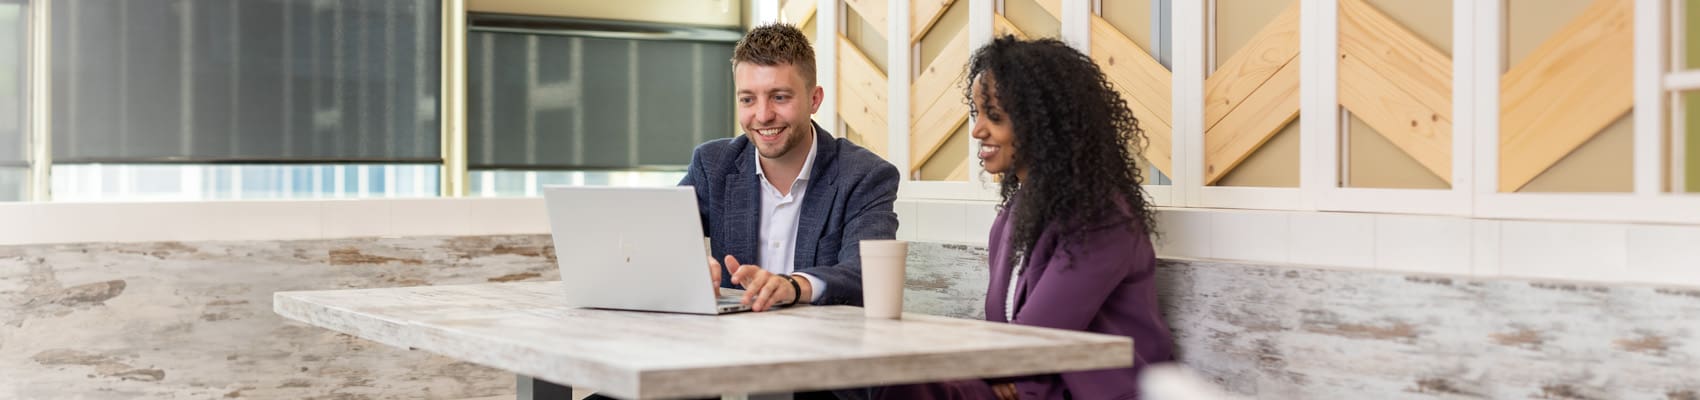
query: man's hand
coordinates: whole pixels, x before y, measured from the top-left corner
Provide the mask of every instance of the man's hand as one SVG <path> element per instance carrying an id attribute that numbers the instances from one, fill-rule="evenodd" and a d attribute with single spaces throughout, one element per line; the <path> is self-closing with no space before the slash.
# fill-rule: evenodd
<path id="1" fill-rule="evenodd" d="M 756 265 L 740 265 L 734 256 L 727 255 L 725 259 L 726 265 L 733 274 L 731 278 L 732 282 L 742 285 L 745 289 L 745 294 L 741 301 L 742 304 L 750 305 L 753 311 L 760 312 L 771 309 L 775 306 L 788 304 L 796 295 L 791 285 L 784 277 L 770 273 Z"/>
<path id="2" fill-rule="evenodd" d="M 722 274 L 722 265 L 711 257 L 707 257 L 708 265 L 710 272 L 710 279 L 714 294 L 717 298 L 721 295 L 720 290 Z"/>

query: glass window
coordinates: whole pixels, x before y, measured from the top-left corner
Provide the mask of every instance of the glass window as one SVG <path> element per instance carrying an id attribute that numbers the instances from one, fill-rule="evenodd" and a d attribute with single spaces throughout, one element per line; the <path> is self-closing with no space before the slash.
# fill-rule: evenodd
<path id="1" fill-rule="evenodd" d="M 438 102 L 440 5 L 433 1 L 325 2 L 306 0 L 240 0 L 205 2 L 150 0 L 95 0 L 67 2 L 53 9 L 54 163 L 263 160 L 436 162 L 440 159 Z"/>
<path id="2" fill-rule="evenodd" d="M 735 31 L 582 20 L 474 15 L 468 39 L 468 154 L 470 192 L 476 196 L 535 196 L 541 184 L 603 185 L 674 185 L 681 178 L 696 145 L 704 141 L 736 135 L 730 56 L 739 34 Z"/>
<path id="3" fill-rule="evenodd" d="M 27 195 L 28 164 L 27 159 L 28 128 L 27 113 L 27 89 L 29 80 L 27 74 L 27 7 L 19 1 L 0 0 L 0 201 L 15 201 L 24 199 Z"/>
<path id="4" fill-rule="evenodd" d="M 188 201 L 205 200 L 433 197 L 438 194 L 440 167 L 435 164 L 267 165 L 222 164 L 57 164 L 52 167 L 54 201 Z"/>

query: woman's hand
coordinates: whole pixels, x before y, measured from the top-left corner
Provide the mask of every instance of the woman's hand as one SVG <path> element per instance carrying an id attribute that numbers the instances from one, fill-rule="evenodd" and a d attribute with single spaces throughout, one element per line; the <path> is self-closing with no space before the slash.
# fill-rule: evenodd
<path id="1" fill-rule="evenodd" d="M 1001 384 L 993 385 L 992 388 L 998 399 L 999 400 L 1019 400 L 1019 394 L 1015 384 L 1013 383 L 1003 383 Z"/>

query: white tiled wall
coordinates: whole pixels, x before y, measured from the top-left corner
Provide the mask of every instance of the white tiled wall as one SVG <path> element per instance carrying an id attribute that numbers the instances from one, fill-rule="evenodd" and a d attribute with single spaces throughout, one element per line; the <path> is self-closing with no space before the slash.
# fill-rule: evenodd
<path id="1" fill-rule="evenodd" d="M 1289 254 L 1292 242 L 1289 233 L 1289 214 L 1236 211 L 1217 211 L 1210 214 L 1209 223 L 1212 243 L 1211 252 L 1212 258 L 1232 260 L 1262 261 L 1284 263 L 1289 262 Z M 1236 244 L 1229 247 L 1216 244 L 1232 243 Z"/>
<path id="2" fill-rule="evenodd" d="M 1700 227 L 1594 223 L 1507 221 L 1454 217 L 1383 214 L 1160 208 L 1156 218 L 1162 234 L 1157 244 L 1161 257 L 1235 260 L 1486 277 L 1509 277 L 1700 286 Z M 990 219 L 975 221 L 979 209 L 992 210 L 992 203 L 921 200 L 899 200 L 898 207 L 904 230 L 914 229 L 905 239 L 984 245 Z"/>
<path id="3" fill-rule="evenodd" d="M 1470 219 L 1457 217 L 1390 215 L 1376 215 L 1375 243 L 1376 265 L 1378 269 L 1447 274 L 1471 274 L 1472 223 Z"/>
<path id="4" fill-rule="evenodd" d="M 1627 225 L 1583 224 L 1547 222 L 1507 221 L 1501 224 L 1502 243 L 1500 267 L 1503 274 L 1511 276 L 1559 278 L 1595 281 L 1619 281 L 1627 278 Z"/>
<path id="5" fill-rule="evenodd" d="M 1627 233 L 1628 280 L 1639 282 L 1663 282 L 1667 281 L 1700 282 L 1700 227 L 1646 226 L 1631 226 Z"/>
<path id="6" fill-rule="evenodd" d="M 1326 213 L 1308 217 L 1302 216 L 1290 217 L 1289 228 L 1285 235 L 1291 240 L 1290 261 L 1296 264 L 1326 266 L 1369 268 L 1374 266 L 1376 261 L 1375 230 L 1375 216 L 1366 214 Z"/>
<path id="7" fill-rule="evenodd" d="M 1475 220 L 1469 218 L 1373 214 L 1161 208 L 1157 214 L 1160 257 L 1219 259 L 1493 277 L 1497 276 L 1616 282 L 1632 282 L 1700 286 L 1700 227 L 1594 223 Z M 379 236 L 524 234 L 548 233 L 547 216 L 541 198 L 501 198 L 493 199 L 379 199 L 307 201 L 247 201 L 175 203 L 0 203 L 0 245 L 106 241 L 279 240 Z M 972 201 L 899 200 L 895 205 L 900 221 L 899 238 L 907 240 L 984 245 L 997 208 L 994 202 Z"/>

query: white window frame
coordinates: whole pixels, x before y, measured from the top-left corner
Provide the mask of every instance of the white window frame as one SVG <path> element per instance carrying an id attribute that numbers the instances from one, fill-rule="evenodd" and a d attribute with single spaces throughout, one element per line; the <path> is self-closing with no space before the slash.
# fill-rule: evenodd
<path id="1" fill-rule="evenodd" d="M 1634 117 L 1634 191 L 1629 193 L 1498 193 L 1499 88 L 1504 44 L 1499 40 L 1463 40 L 1480 37 L 1502 37 L 1506 7 L 1503 1 L 1454 0 L 1453 172 L 1451 189 L 1387 189 L 1339 187 L 1339 152 L 1341 147 L 1337 73 L 1337 0 L 1302 0 L 1301 53 L 1301 111 L 1310 117 L 1301 122 L 1300 188 L 1218 187 L 1202 185 L 1203 125 L 1203 92 L 1211 24 L 1207 17 L 1215 2 L 1175 1 L 1171 8 L 1175 157 L 1174 186 L 1146 186 L 1157 204 L 1168 206 L 1439 215 L 1497 219 L 1684 224 L 1700 224 L 1700 195 L 1666 192 L 1666 185 L 1680 189 L 1681 168 L 1669 168 L 1665 160 L 1682 160 L 1680 135 L 1664 136 L 1684 121 L 1681 110 L 1671 110 L 1679 91 L 1700 90 L 1700 69 L 1679 70 L 1680 36 L 1669 29 L 1680 25 L 1680 0 L 1635 0 Z M 904 182 L 899 198 L 935 200 L 997 200 L 997 189 L 972 162 L 969 182 Z M 991 37 L 991 17 L 998 0 L 970 0 L 970 46 L 981 46 Z M 1093 6 L 1089 0 L 1065 0 L 1065 12 L 1089 15 Z M 1064 35 L 1081 35 L 1082 28 L 1064 23 Z M 1076 24 L 1086 18 L 1063 18 Z M 971 153 L 979 144 L 969 140 Z"/>
<path id="2" fill-rule="evenodd" d="M 1473 82 L 1466 72 L 1473 61 L 1474 41 L 1460 39 L 1476 37 L 1473 6 L 1479 0 L 1454 0 L 1452 66 L 1454 73 L 1452 92 L 1454 126 L 1452 130 L 1452 172 L 1450 189 L 1346 188 L 1338 184 L 1342 168 L 1340 155 L 1345 142 L 1342 138 L 1342 113 L 1338 98 L 1338 0 L 1333 0 L 1305 1 L 1301 29 L 1301 113 L 1314 117 L 1301 120 L 1301 135 L 1305 142 L 1303 158 L 1311 162 L 1301 172 L 1303 185 L 1319 211 L 1370 212 L 1470 216 L 1472 196 L 1471 172 L 1474 129 L 1469 129 Z"/>
<path id="3" fill-rule="evenodd" d="M 1684 194 L 1664 193 L 1665 176 L 1662 148 L 1663 135 L 1668 131 L 1664 113 L 1668 110 L 1664 85 L 1667 50 L 1667 0 L 1636 0 L 1634 7 L 1634 119 L 1633 193 L 1498 193 L 1498 110 L 1502 44 L 1496 40 L 1479 41 L 1476 56 L 1479 61 L 1473 67 L 1474 79 L 1477 84 L 1474 126 L 1477 131 L 1495 133 L 1476 137 L 1476 197 L 1474 215 L 1486 218 L 1700 224 L 1700 197 Z M 1477 31 L 1502 34 L 1505 8 L 1502 2 L 1487 1 L 1474 4 Z"/>

